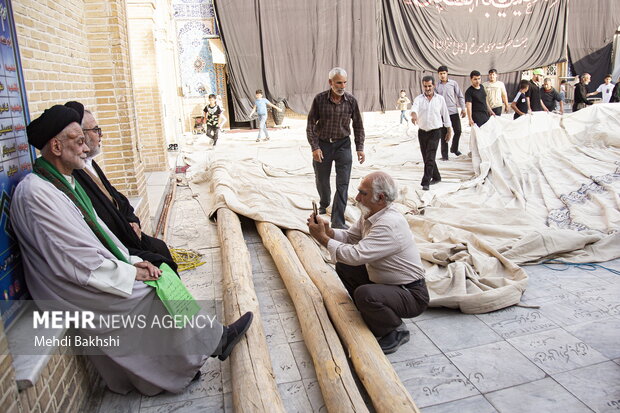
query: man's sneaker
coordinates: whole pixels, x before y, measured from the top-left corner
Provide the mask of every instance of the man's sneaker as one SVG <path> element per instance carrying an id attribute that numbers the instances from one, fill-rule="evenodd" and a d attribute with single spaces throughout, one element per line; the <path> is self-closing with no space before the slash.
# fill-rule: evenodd
<path id="1" fill-rule="evenodd" d="M 437 179 L 433 179 L 430 181 L 430 185 L 431 185 L 441 182 L 441 178 Z"/>
<path id="2" fill-rule="evenodd" d="M 238 319 L 238 320 L 228 326 L 224 326 L 221 341 L 218 347 L 222 349 L 220 354 L 214 354 L 213 357 L 217 356 L 221 360 L 223 361 L 227 359 L 231 353 L 234 347 L 241 339 L 245 334 L 251 325 L 253 318 L 253 312 L 247 312 Z"/>
<path id="3" fill-rule="evenodd" d="M 385 355 L 386 354 L 391 354 L 397 351 L 400 346 L 408 342 L 410 338 L 410 334 L 408 330 L 403 330 L 395 329 L 380 339 L 378 342 Z"/>
<path id="4" fill-rule="evenodd" d="M 441 160 L 443 161 L 447 161 L 450 159 L 447 157 L 442 157 Z"/>
<path id="5" fill-rule="evenodd" d="M 461 152 L 457 150 L 458 151 L 456 151 L 451 152 L 457 156 L 463 155 L 462 154 Z"/>
<path id="6" fill-rule="evenodd" d="M 257 137 L 256 142 L 260 142 L 260 138 L 258 138 Z"/>
<path id="7" fill-rule="evenodd" d="M 422 185 L 422 189 L 426 191 L 430 190 L 429 189 L 429 185 Z"/>
<path id="8" fill-rule="evenodd" d="M 269 137 L 265 137 L 264 140 L 264 141 L 268 141 L 271 139 Z"/>

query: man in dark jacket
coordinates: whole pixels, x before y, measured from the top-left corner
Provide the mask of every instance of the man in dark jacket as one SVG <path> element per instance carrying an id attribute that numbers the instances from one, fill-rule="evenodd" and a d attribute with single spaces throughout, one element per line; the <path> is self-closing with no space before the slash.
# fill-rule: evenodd
<path id="1" fill-rule="evenodd" d="M 587 92 L 587 86 L 590 82 L 591 75 L 587 73 L 585 73 L 580 76 L 580 82 L 575 86 L 574 97 L 574 101 L 572 109 L 574 113 L 575 112 L 586 107 L 587 106 L 592 105 L 592 102 L 587 99 L 588 90 Z"/>
<path id="2" fill-rule="evenodd" d="M 102 131 L 92 113 L 84 108 L 80 102 L 68 102 L 64 105 L 77 111 L 81 118 L 81 125 L 86 139 L 86 143 L 90 150 L 84 169 L 73 171 L 73 175 L 83 188 L 89 197 L 98 216 L 129 251 L 131 255 L 136 255 L 158 267 L 162 263 L 168 264 L 173 270 L 177 271 L 177 267 L 165 242 L 142 232 L 139 218 L 135 215 L 134 210 L 129 201 L 125 196 L 113 187 L 101 169 L 93 159 L 101 150 Z"/>

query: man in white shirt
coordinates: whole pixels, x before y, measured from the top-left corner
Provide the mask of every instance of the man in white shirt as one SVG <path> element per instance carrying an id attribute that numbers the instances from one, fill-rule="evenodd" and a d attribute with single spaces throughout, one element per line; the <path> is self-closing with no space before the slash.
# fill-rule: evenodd
<path id="1" fill-rule="evenodd" d="M 614 90 L 614 85 L 611 81 L 613 75 L 609 74 L 605 76 L 603 84 L 599 85 L 595 92 L 588 93 L 587 96 L 591 96 L 598 95 L 600 92 L 602 99 L 602 103 L 609 103 L 612 96 L 613 88 Z"/>
<path id="2" fill-rule="evenodd" d="M 424 162 L 424 172 L 421 184 L 423 190 L 429 190 L 429 185 L 437 183 L 441 181 L 441 177 L 436 164 L 435 158 L 440 139 L 442 138 L 442 128 L 446 128 L 445 140 L 449 141 L 452 134 L 452 126 L 448 109 L 444 98 L 434 92 L 434 80 L 432 76 L 425 76 L 422 80 L 424 93 L 415 98 L 412 106 L 411 117 L 413 123 L 419 127 L 418 132 L 418 138 L 422 155 Z"/>
<path id="3" fill-rule="evenodd" d="M 28 290 L 40 309 L 70 312 L 88 312 L 94 315 L 93 323 L 84 324 L 76 330 L 87 337 L 100 340 L 88 355 L 110 390 L 124 394 L 135 389 L 146 395 L 154 395 L 166 390 L 178 394 L 195 378 L 210 355 L 224 360 L 248 329 L 252 320 L 252 312 L 247 313 L 230 326 L 223 326 L 213 318 L 210 323 L 178 328 L 156 329 L 140 328 L 124 328 L 120 325 L 105 325 L 100 319 L 115 315 L 134 320 L 153 315 L 161 318 L 169 314 L 154 287 L 145 283 L 167 275 L 150 263 L 132 255 L 96 214 L 87 196 L 71 174 L 74 169 L 84 168 L 88 149 L 77 111 L 66 106 L 54 105 L 27 126 L 28 142 L 41 151 L 41 156 L 35 161 L 33 171 L 18 184 L 11 201 L 10 220 L 19 243 Z M 104 339 L 119 336 L 124 340 L 107 347 Z M 149 333 L 158 335 L 155 340 L 144 339 Z M 194 347 L 186 347 L 185 343 L 194 343 Z"/>
<path id="4" fill-rule="evenodd" d="M 502 105 L 506 113 L 509 113 L 509 106 L 505 84 L 497 79 L 498 75 L 496 68 L 488 71 L 488 81 L 483 83 L 484 88 L 487 96 L 487 102 L 496 116 L 501 116 L 502 112 Z"/>
<path id="5" fill-rule="evenodd" d="M 392 204 L 398 194 L 398 188 L 393 179 L 385 172 L 373 172 L 365 177 L 359 185 L 356 200 L 362 212 L 360 219 L 348 230 L 332 229 L 326 221 L 313 214 L 308 219 L 309 233 L 328 250 L 333 260 L 337 262 L 336 271 L 372 333 L 378 338 L 379 343 L 385 354 L 391 354 L 409 340 L 409 333 L 401 318 L 411 318 L 419 315 L 427 308 L 429 300 L 421 258 L 406 219 Z"/>

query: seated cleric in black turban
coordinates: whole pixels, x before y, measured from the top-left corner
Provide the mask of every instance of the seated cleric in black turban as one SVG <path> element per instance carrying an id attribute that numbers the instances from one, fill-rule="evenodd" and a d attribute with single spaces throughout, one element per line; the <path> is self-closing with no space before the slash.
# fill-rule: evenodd
<path id="1" fill-rule="evenodd" d="M 50 108 L 45 110 L 39 117 L 31 122 L 27 127 L 28 142 L 36 148 L 40 150 L 44 147 L 46 143 L 57 135 L 67 126 L 73 122 L 81 123 L 81 115 L 74 109 L 61 105 L 55 105 Z"/>

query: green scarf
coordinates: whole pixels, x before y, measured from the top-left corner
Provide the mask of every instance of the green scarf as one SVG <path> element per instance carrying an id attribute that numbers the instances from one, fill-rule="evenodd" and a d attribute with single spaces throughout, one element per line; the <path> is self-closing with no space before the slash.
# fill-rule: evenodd
<path id="1" fill-rule="evenodd" d="M 103 229 L 98 222 L 91 200 L 77 181 L 75 181 L 75 190 L 69 183 L 65 177 L 50 163 L 42 157 L 36 159 L 33 169 L 34 173 L 53 184 L 58 189 L 66 195 L 79 209 L 89 227 L 105 247 L 118 259 L 126 263 L 130 263 L 127 258 Z"/>

